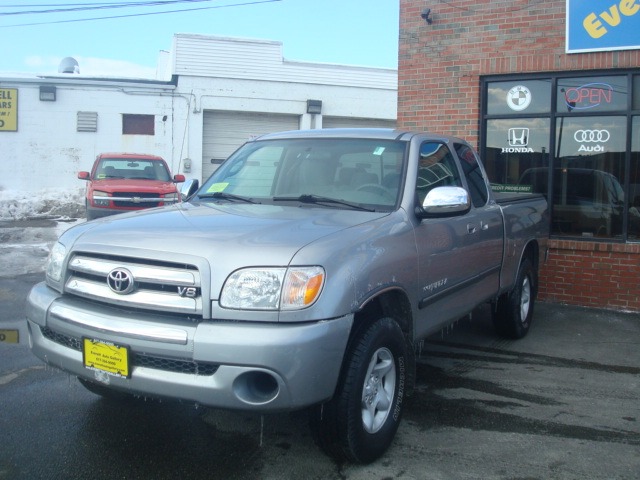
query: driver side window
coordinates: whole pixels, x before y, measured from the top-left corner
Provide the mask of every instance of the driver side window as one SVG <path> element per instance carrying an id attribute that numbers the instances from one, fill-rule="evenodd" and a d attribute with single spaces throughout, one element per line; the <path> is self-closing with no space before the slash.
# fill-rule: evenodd
<path id="1" fill-rule="evenodd" d="M 416 186 L 416 194 L 419 205 L 422 205 L 429 191 L 436 187 L 447 186 L 463 186 L 452 154 L 447 145 L 439 142 L 426 142 L 421 145 Z"/>

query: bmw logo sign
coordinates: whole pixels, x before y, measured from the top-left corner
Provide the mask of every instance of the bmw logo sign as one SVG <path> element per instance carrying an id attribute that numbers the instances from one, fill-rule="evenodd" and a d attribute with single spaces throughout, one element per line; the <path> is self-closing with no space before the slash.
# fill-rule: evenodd
<path id="1" fill-rule="evenodd" d="M 523 111 L 530 105 L 532 98 L 531 92 L 526 86 L 519 85 L 510 89 L 508 93 L 506 98 L 509 108 L 515 111 Z"/>

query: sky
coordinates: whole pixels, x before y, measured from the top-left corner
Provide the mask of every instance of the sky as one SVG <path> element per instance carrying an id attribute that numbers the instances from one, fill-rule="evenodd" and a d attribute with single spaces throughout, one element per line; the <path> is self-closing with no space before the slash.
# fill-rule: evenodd
<path id="1" fill-rule="evenodd" d="M 283 56 L 285 60 L 388 68 L 397 69 L 399 0 L 112 0 L 103 2 L 72 0 L 0 0 L 0 74 L 21 73 L 32 75 L 57 74 L 61 59 L 72 56 L 79 63 L 80 75 L 155 78 L 160 51 L 170 51 L 174 33 L 210 35 L 276 41 L 283 43 Z M 125 4 L 148 4 L 132 7 L 121 7 Z"/>

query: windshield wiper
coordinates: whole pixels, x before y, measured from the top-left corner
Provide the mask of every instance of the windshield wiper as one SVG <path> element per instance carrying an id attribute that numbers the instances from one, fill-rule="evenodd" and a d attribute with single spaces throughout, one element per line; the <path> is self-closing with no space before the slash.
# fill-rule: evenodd
<path id="1" fill-rule="evenodd" d="M 202 199 L 211 198 L 228 200 L 233 201 L 240 201 L 253 204 L 260 203 L 248 197 L 246 197 L 229 193 L 221 192 L 215 192 L 211 193 L 198 195 L 197 199 Z"/>
<path id="2" fill-rule="evenodd" d="M 286 196 L 274 197 L 272 201 L 295 201 L 303 203 L 316 204 L 329 204 L 345 206 L 353 209 L 371 212 L 375 212 L 375 209 L 368 208 L 356 203 L 348 202 L 343 200 L 311 194 L 304 194 L 297 196 Z"/>

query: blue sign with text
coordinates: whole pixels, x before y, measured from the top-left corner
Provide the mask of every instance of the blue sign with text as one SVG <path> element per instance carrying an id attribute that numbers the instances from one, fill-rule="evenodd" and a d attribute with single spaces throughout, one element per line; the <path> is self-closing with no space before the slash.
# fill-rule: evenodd
<path id="1" fill-rule="evenodd" d="M 566 52 L 570 53 L 632 49 L 640 49 L 640 0 L 567 0 L 566 5 L 567 14 L 566 29 Z"/>

